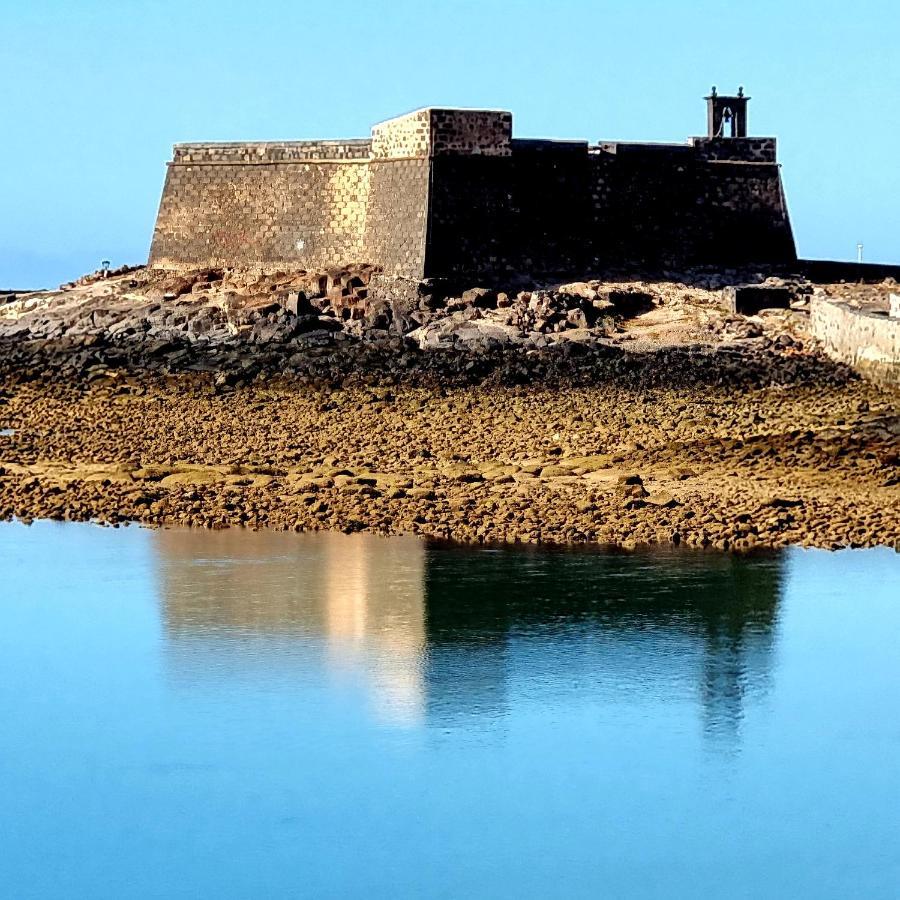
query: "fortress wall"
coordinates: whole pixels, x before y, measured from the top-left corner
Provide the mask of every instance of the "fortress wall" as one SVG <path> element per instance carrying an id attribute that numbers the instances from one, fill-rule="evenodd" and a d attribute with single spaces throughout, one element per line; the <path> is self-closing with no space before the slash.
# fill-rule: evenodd
<path id="1" fill-rule="evenodd" d="M 736 264 L 760 261 L 792 261 L 797 258 L 778 168 L 777 164 L 742 161 L 709 162 L 687 145 L 604 145 L 591 153 L 591 201 L 593 208 L 593 242 L 596 265 L 631 263 L 673 267 L 700 264 Z"/>
<path id="2" fill-rule="evenodd" d="M 693 210 L 693 260 L 730 263 L 775 262 L 794 262 L 797 257 L 792 228 L 784 194 L 779 165 L 774 164 L 736 163 L 719 162 L 698 167 L 697 201 Z"/>
<path id="3" fill-rule="evenodd" d="M 512 114 L 504 111 L 453 109 L 422 109 L 378 124 L 372 128 L 372 158 L 379 159 L 423 158 L 445 155 L 468 154 L 494 156 L 511 156 Z"/>
<path id="4" fill-rule="evenodd" d="M 707 166 L 699 194 L 703 202 L 696 207 L 702 212 L 697 231 L 701 238 L 696 244 L 696 258 L 702 258 L 708 245 L 714 248 L 713 260 L 792 262 L 797 259 L 796 250 L 779 167 L 772 164 L 748 164 L 719 162 Z"/>
<path id="5" fill-rule="evenodd" d="M 383 159 L 427 158 L 430 154 L 431 132 L 431 110 L 423 109 L 379 123 L 372 128 L 372 159 Z"/>
<path id="6" fill-rule="evenodd" d="M 168 168 L 151 248 L 150 264 L 169 269 L 242 265 L 263 268 L 323 268 L 361 257 L 368 181 L 367 161 L 371 142 L 363 140 L 192 144 L 177 144 Z"/>
<path id="7" fill-rule="evenodd" d="M 361 259 L 381 265 L 386 275 L 400 275 L 419 280 L 425 273 L 425 253 L 427 225 L 430 166 L 428 158 L 408 159 L 373 159 L 369 165 L 369 189 L 367 213 L 361 256 L 349 260 Z"/>
<path id="8" fill-rule="evenodd" d="M 432 161 L 431 222 L 427 263 L 428 274 L 448 276 L 468 274 L 478 278 L 517 273 L 546 274 L 583 271 L 586 260 L 585 234 L 589 226 L 587 197 L 589 190 L 587 144 L 575 142 L 512 141 L 510 156 L 436 156 Z"/>
<path id="9" fill-rule="evenodd" d="M 370 183 L 363 243 L 364 259 L 382 266 L 385 274 L 420 279 L 425 273 L 425 250 L 427 230 L 431 143 L 432 137 L 431 110 L 424 109 L 377 124 L 372 130 L 372 151 L 369 165 Z"/>
<path id="10" fill-rule="evenodd" d="M 456 155 L 460 154 L 499 157 L 512 156 L 512 113 L 501 111 L 450 109 L 431 110 L 431 156 Z"/>
<path id="11" fill-rule="evenodd" d="M 513 139 L 511 113 L 491 110 L 423 109 L 374 126 L 370 140 L 177 144 L 168 170 L 151 249 L 150 265 L 171 268 L 240 266 L 320 270 L 362 261 L 384 267 L 385 274 L 413 278 L 462 275 L 486 279 L 513 274 L 579 277 L 599 268 L 642 265 L 660 267 L 794 261 L 796 254 L 772 138 L 697 138 L 685 145 L 607 143 L 589 148 L 586 142 Z"/>
<path id="12" fill-rule="evenodd" d="M 734 161 L 775 163 L 777 154 L 776 138 L 749 137 L 747 138 L 692 138 L 690 146 L 693 148 L 696 158 L 708 161 Z"/>
<path id="13" fill-rule="evenodd" d="M 776 147 L 771 137 L 721 140 L 700 140 L 685 145 L 605 144 L 590 150 L 585 142 L 509 140 L 510 154 L 487 155 L 463 149 L 451 154 L 433 153 L 429 235 L 426 274 L 436 276 L 468 275 L 485 278 L 521 273 L 539 276 L 565 274 L 576 277 L 598 268 L 639 264 L 674 267 L 708 263 L 735 264 L 758 261 L 790 261 L 797 258 L 782 189 L 779 168 L 774 162 Z"/>
<path id="14" fill-rule="evenodd" d="M 440 110 L 424 109 L 373 127 L 370 190 L 365 242 L 367 258 L 383 266 L 386 274 L 420 278 L 435 270 L 447 275 L 452 264 L 479 265 L 482 258 L 491 261 L 485 265 L 494 269 L 497 242 L 503 239 L 502 225 L 493 214 L 502 204 L 499 198 L 506 189 L 507 173 L 503 166 L 510 155 L 512 120 L 511 113 L 479 110 Z M 441 250 L 438 268 L 426 258 L 426 243 Z M 454 218 L 461 212 L 461 222 Z"/>

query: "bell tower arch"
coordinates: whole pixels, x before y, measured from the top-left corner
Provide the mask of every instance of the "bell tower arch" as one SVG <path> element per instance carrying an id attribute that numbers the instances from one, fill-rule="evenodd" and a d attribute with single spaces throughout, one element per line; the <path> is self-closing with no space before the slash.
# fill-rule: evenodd
<path id="1" fill-rule="evenodd" d="M 708 120 L 708 138 L 742 138 L 747 137 L 747 104 L 750 98 L 744 95 L 744 90 L 741 86 L 736 95 L 720 95 L 714 85 L 711 94 L 705 98 L 707 102 Z"/>

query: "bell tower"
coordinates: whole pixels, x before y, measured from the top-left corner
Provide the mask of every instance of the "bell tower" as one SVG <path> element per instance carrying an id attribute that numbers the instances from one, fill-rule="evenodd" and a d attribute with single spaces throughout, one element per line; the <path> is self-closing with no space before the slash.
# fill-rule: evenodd
<path id="1" fill-rule="evenodd" d="M 747 104 L 750 98 L 745 96 L 743 87 L 739 88 L 736 96 L 719 95 L 714 85 L 710 95 L 706 97 L 708 114 L 708 135 L 709 139 L 718 138 L 742 138 L 747 137 Z"/>

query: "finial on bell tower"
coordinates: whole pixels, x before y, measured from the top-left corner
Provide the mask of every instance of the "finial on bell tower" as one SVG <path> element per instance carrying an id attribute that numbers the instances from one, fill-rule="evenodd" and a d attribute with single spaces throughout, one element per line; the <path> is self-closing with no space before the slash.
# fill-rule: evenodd
<path id="1" fill-rule="evenodd" d="M 744 87 L 740 86 L 736 95 L 719 95 L 714 85 L 711 94 L 705 98 L 708 106 L 708 138 L 742 138 L 747 136 L 747 104 L 750 98 L 745 96 Z"/>

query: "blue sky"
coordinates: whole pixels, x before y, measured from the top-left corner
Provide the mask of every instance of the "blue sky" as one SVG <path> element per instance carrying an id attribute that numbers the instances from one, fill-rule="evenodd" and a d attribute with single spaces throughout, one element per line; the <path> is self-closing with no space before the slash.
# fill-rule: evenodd
<path id="1" fill-rule="evenodd" d="M 0 149 L 0 288 L 54 285 L 111 260 L 114 265 L 145 261 L 171 144 L 189 140 L 291 139 L 365 136 L 375 121 L 427 104 L 512 109 L 516 136 L 679 141 L 705 130 L 703 97 L 714 83 L 723 91 L 747 85 L 752 133 L 779 136 L 787 193 L 801 255 L 852 259 L 861 240 L 868 261 L 900 262 L 900 50 L 900 9 L 895 0 L 850 3 L 819 0 L 665 2 L 589 0 L 441 2 L 349 0 L 238 3 L 231 0 L 132 2 L 0 0 L 0 32 L 3 38 L 3 138 Z"/>

